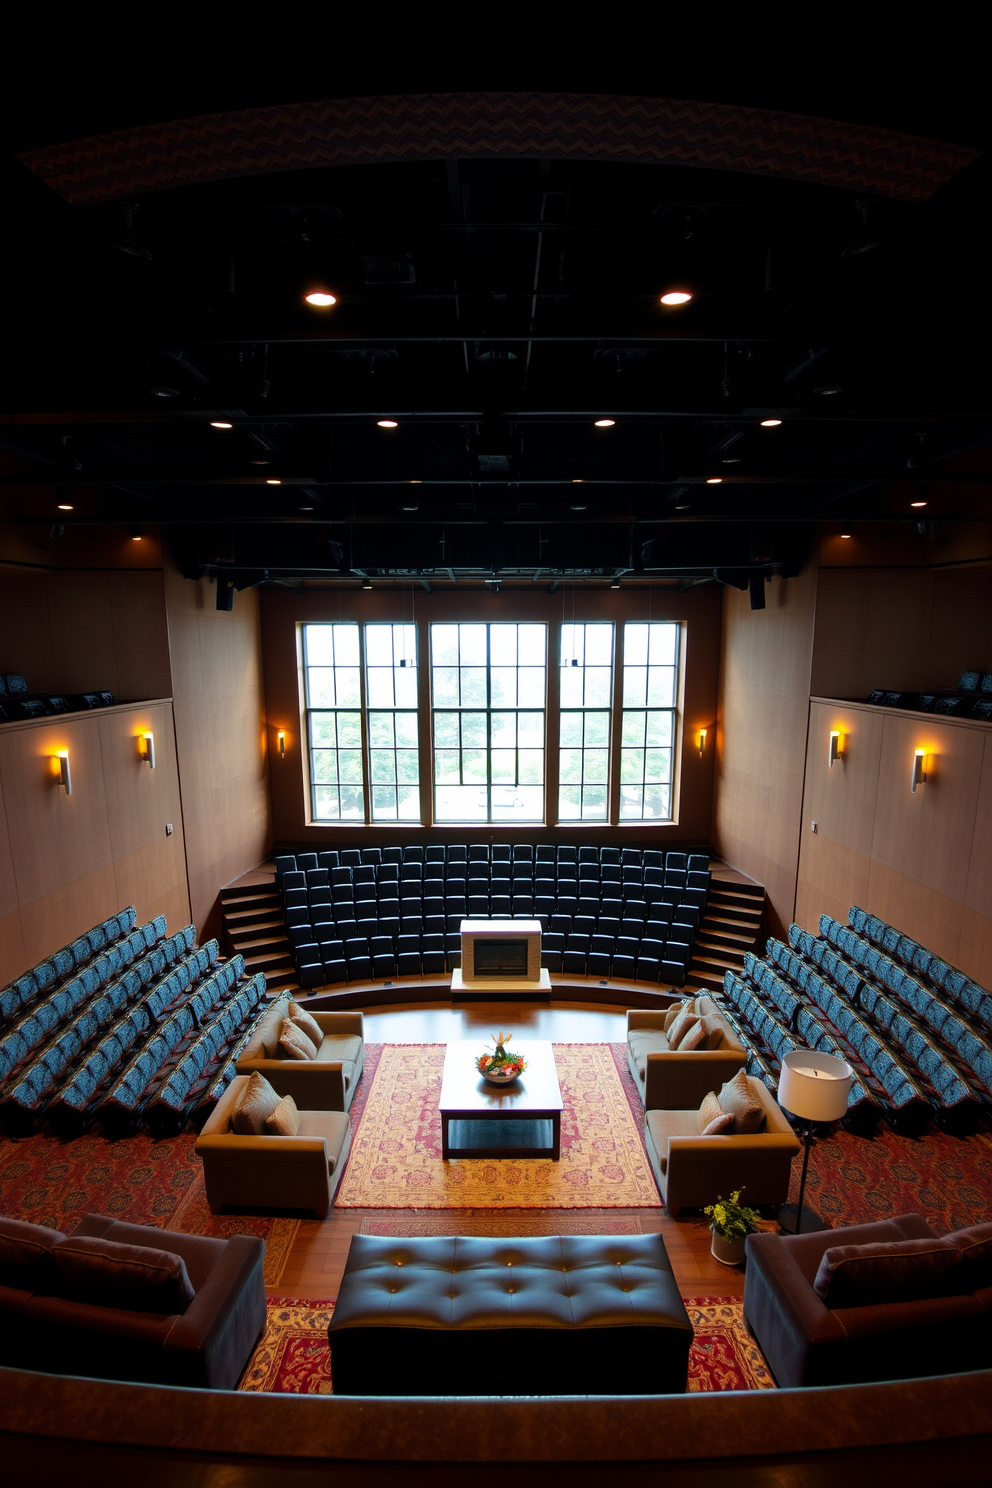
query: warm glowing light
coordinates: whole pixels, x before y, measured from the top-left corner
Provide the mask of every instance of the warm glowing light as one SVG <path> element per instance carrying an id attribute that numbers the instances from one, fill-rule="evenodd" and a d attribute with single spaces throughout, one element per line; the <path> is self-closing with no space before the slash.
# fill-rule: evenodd
<path id="1" fill-rule="evenodd" d="M 142 541 L 141 535 L 132 535 L 131 542 L 138 542 Z"/>
<path id="2" fill-rule="evenodd" d="M 840 537 L 845 540 L 849 540 L 852 535 L 846 532 L 840 534 Z"/>
<path id="3" fill-rule="evenodd" d="M 56 752 L 55 759 L 58 781 L 67 795 L 72 794 L 72 784 L 68 749 L 61 749 Z"/>
<path id="4" fill-rule="evenodd" d="M 332 306 L 337 303 L 336 296 L 326 291 L 320 290 L 316 290 L 307 294 L 304 298 L 306 303 L 314 307 L 321 308 L 327 308 Z"/>
<path id="5" fill-rule="evenodd" d="M 421 484 L 423 480 L 419 479 L 415 479 L 411 478 L 409 482 L 411 484 Z"/>
<path id="6" fill-rule="evenodd" d="M 667 306 L 678 306 L 683 305 L 691 301 L 693 297 L 690 292 L 682 290 L 673 290 L 667 292 L 660 297 L 660 303 Z"/>
<path id="7" fill-rule="evenodd" d="M 212 420 L 210 423 L 210 427 L 222 430 L 229 430 L 233 429 L 233 425 L 231 422 L 219 420 Z"/>
<path id="8" fill-rule="evenodd" d="M 760 421 L 760 426 L 766 428 L 780 427 L 783 421 L 778 418 L 768 418 Z"/>
<path id="9" fill-rule="evenodd" d="M 573 478 L 571 483 L 576 484 L 580 484 L 584 483 L 584 478 Z"/>
<path id="10" fill-rule="evenodd" d="M 285 730 L 279 730 L 277 733 L 277 740 L 280 757 L 285 759 L 286 751 L 286 734 Z"/>
<path id="11" fill-rule="evenodd" d="M 281 485 L 281 478 L 266 478 L 265 484 L 273 486 Z"/>
<path id="12" fill-rule="evenodd" d="M 919 786 L 927 782 L 927 757 L 926 750 L 918 747 L 914 752 L 913 764 L 911 778 L 911 792 L 915 794 Z"/>
<path id="13" fill-rule="evenodd" d="M 711 477 L 706 479 L 706 483 L 713 485 L 722 483 L 722 478 L 718 477 Z"/>
<path id="14" fill-rule="evenodd" d="M 151 769 L 155 769 L 155 756 L 154 737 L 151 732 L 144 732 L 138 738 L 138 746 L 139 758 L 144 762 L 148 763 Z"/>
<path id="15" fill-rule="evenodd" d="M 705 727 L 698 730 L 697 746 L 700 757 L 704 755 L 708 731 Z"/>
<path id="16" fill-rule="evenodd" d="M 389 419 L 381 419 L 377 421 L 377 426 L 384 429 L 394 429 L 398 427 L 398 421 Z"/>
<path id="17" fill-rule="evenodd" d="M 912 508 L 923 508 L 927 506 L 928 502 L 920 500 L 922 501 L 915 501 L 910 504 Z"/>
<path id="18" fill-rule="evenodd" d="M 73 506 L 69 504 L 59 504 L 57 509 L 61 511 L 70 511 L 75 510 Z"/>
<path id="19" fill-rule="evenodd" d="M 832 768 L 835 762 L 842 758 L 843 750 L 843 734 L 838 730 L 832 730 L 829 735 L 828 756 L 828 768 Z"/>
<path id="20" fill-rule="evenodd" d="M 595 420 L 595 426 L 598 428 L 604 428 L 613 427 L 616 421 L 614 419 L 605 417 Z"/>

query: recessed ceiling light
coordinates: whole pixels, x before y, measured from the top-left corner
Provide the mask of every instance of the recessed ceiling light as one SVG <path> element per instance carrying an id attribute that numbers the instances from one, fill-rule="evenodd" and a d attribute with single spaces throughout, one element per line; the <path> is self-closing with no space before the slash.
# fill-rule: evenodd
<path id="1" fill-rule="evenodd" d="M 813 392 L 815 396 L 827 397 L 839 395 L 844 389 L 839 385 L 822 385 L 814 388 Z"/>
<path id="2" fill-rule="evenodd" d="M 691 301 L 693 297 L 691 293 L 684 290 L 672 290 L 667 292 L 660 297 L 660 303 L 667 306 L 678 306 L 683 305 Z"/>
<path id="3" fill-rule="evenodd" d="M 571 483 L 576 484 L 580 484 L 584 483 L 584 478 L 573 478 Z"/>
<path id="4" fill-rule="evenodd" d="M 280 478 L 266 478 L 265 484 L 274 486 L 279 485 L 282 483 Z"/>
<path id="5" fill-rule="evenodd" d="M 251 462 L 254 466 L 268 466 L 271 462 L 267 459 L 252 459 Z"/>
<path id="6" fill-rule="evenodd" d="M 725 457 L 722 461 L 723 464 L 728 465 L 737 463 L 741 463 L 741 457 Z"/>
<path id="7" fill-rule="evenodd" d="M 304 298 L 306 303 L 316 308 L 328 308 L 337 303 L 336 296 L 327 291 L 321 290 L 315 290 L 305 295 Z"/>
<path id="8" fill-rule="evenodd" d="M 422 484 L 422 479 L 411 478 L 409 482 L 411 484 Z"/>
<path id="9" fill-rule="evenodd" d="M 722 483 L 722 477 L 711 477 L 706 480 L 706 484 L 718 484 Z"/>
<path id="10" fill-rule="evenodd" d="M 778 418 L 768 418 L 760 421 L 760 426 L 766 428 L 780 427 L 783 421 Z"/>
<path id="11" fill-rule="evenodd" d="M 142 541 L 141 535 L 135 535 L 130 539 L 134 542 L 138 542 Z"/>
<path id="12" fill-rule="evenodd" d="M 179 396 L 179 390 L 173 387 L 164 385 L 156 385 L 149 389 L 150 395 L 160 398 L 173 398 Z"/>
<path id="13" fill-rule="evenodd" d="M 210 427 L 221 430 L 231 430 L 234 425 L 230 422 L 219 420 L 212 420 L 210 423 Z"/>
<path id="14" fill-rule="evenodd" d="M 911 507 L 916 508 L 921 508 L 926 507 L 928 503 L 925 501 L 919 500 L 921 501 L 915 501 L 911 503 Z"/>
<path id="15" fill-rule="evenodd" d="M 613 590 L 619 590 L 621 587 L 621 583 L 620 576 L 617 574 L 611 582 L 609 587 Z"/>
<path id="16" fill-rule="evenodd" d="M 59 504 L 57 509 L 61 511 L 70 511 L 75 510 L 73 506 L 69 504 Z"/>
<path id="17" fill-rule="evenodd" d="M 406 512 L 417 512 L 419 508 L 419 503 L 407 503 L 401 505 L 400 509 Z"/>
<path id="18" fill-rule="evenodd" d="M 584 511 L 588 509 L 586 504 L 572 504 L 570 509 L 576 512 L 580 512 Z"/>
<path id="19" fill-rule="evenodd" d="M 373 586 L 370 580 L 366 578 L 363 582 L 361 586 L 363 590 L 372 590 Z"/>
<path id="20" fill-rule="evenodd" d="M 389 419 L 381 419 L 377 421 L 377 426 L 384 429 L 394 429 L 398 427 L 398 421 Z"/>
<path id="21" fill-rule="evenodd" d="M 845 532 L 840 534 L 841 539 L 850 539 L 852 535 L 849 533 Z"/>
<path id="22" fill-rule="evenodd" d="M 599 428 L 604 428 L 613 427 L 616 421 L 611 418 L 602 418 L 595 420 L 595 426 Z"/>
<path id="23" fill-rule="evenodd" d="M 691 505 L 688 501 L 676 502 L 675 509 L 680 511 L 689 510 Z"/>

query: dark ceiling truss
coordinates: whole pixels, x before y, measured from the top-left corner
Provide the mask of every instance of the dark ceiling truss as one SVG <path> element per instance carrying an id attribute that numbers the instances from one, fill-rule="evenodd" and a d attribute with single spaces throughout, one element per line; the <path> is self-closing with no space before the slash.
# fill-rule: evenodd
<path id="1" fill-rule="evenodd" d="M 737 110 L 737 146 L 720 106 L 609 99 L 590 104 L 607 144 L 599 160 L 579 159 L 568 143 L 585 106 L 575 97 L 503 99 L 503 158 L 485 158 L 484 103 L 462 100 L 349 100 L 264 111 L 254 121 L 217 116 L 34 152 L 28 165 L 78 206 L 47 197 L 14 247 L 21 294 L 8 347 L 14 373 L 0 440 L 10 463 L 4 513 L 15 522 L 52 522 L 52 487 L 72 510 L 63 526 L 155 521 L 172 533 L 190 573 L 223 571 L 252 582 L 358 581 L 362 574 L 428 584 L 494 573 L 532 583 L 653 575 L 712 583 L 714 572 L 789 572 L 821 524 L 883 523 L 911 533 L 922 520 L 910 503 L 933 490 L 945 526 L 989 515 L 990 380 L 980 198 L 968 190 L 974 152 L 843 125 Z M 302 303 L 303 288 L 321 280 L 339 296 L 334 310 L 318 314 Z M 660 292 L 685 281 L 695 299 L 676 313 L 659 306 Z M 520 152 L 508 144 L 511 117 L 549 148 Z M 966 305 L 919 293 L 924 282 L 968 287 Z M 412 143 L 432 120 L 445 146 L 419 159 Z M 56 271 L 67 291 L 53 303 L 46 289 Z M 630 147 L 639 120 L 645 148 Z"/>

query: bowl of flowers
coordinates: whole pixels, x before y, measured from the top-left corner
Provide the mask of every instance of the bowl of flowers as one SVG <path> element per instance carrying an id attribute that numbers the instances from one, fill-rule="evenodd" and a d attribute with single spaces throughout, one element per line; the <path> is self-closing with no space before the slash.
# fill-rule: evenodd
<path id="1" fill-rule="evenodd" d="M 517 1079 L 527 1066 L 526 1060 L 521 1056 L 507 1050 L 506 1045 L 512 1036 L 509 1032 L 505 1033 L 501 1031 L 491 1037 L 496 1051 L 491 1055 L 487 1053 L 477 1057 L 476 1068 L 486 1081 L 500 1085 L 507 1084 Z"/>

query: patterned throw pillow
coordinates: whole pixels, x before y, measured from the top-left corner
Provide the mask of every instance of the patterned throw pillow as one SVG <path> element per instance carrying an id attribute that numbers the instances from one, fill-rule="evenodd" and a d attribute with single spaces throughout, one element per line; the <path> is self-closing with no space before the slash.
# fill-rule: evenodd
<path id="1" fill-rule="evenodd" d="M 318 1051 L 324 1037 L 323 1032 L 316 1020 L 302 1007 L 294 1001 L 289 1002 L 288 1015 L 295 1025 L 301 1029 Z"/>
<path id="2" fill-rule="evenodd" d="M 279 1097 L 271 1085 L 257 1070 L 250 1077 L 232 1117 L 232 1131 L 240 1135 L 260 1135 L 263 1131 L 265 1122 L 279 1104 Z"/>
<path id="3" fill-rule="evenodd" d="M 279 1102 L 275 1109 L 265 1122 L 266 1131 L 274 1135 L 287 1136 L 294 1136 L 298 1134 L 299 1128 L 299 1118 L 298 1109 L 292 1096 L 286 1094 Z"/>
<path id="4" fill-rule="evenodd" d="M 733 1117 L 733 1133 L 739 1135 L 757 1133 L 765 1128 L 765 1114 L 764 1109 L 757 1097 L 752 1092 L 745 1072 L 742 1068 L 733 1079 L 725 1083 L 719 1094 L 719 1102 L 722 1110 Z"/>
<path id="5" fill-rule="evenodd" d="M 715 1119 L 724 1115 L 717 1096 L 712 1090 L 703 1099 L 698 1112 L 697 1123 L 699 1134 L 703 1134 L 707 1126 Z"/>
<path id="6" fill-rule="evenodd" d="M 679 1052 L 687 1052 L 704 1047 L 706 1038 L 706 1033 L 703 1021 L 698 1019 L 690 1023 L 680 1040 L 677 1046 Z"/>
<path id="7" fill-rule="evenodd" d="M 280 1033 L 279 1047 L 280 1051 L 285 1057 L 298 1060 L 315 1060 L 317 1049 L 299 1026 L 287 1018 L 282 1025 Z"/>
<path id="8" fill-rule="evenodd" d="M 702 1132 L 702 1136 L 733 1135 L 733 1117 L 728 1113 L 722 1113 L 713 1119 Z"/>
<path id="9" fill-rule="evenodd" d="M 677 1049 L 680 1045 L 681 1041 L 691 1024 L 698 1021 L 695 1014 L 686 1005 L 666 1031 L 670 1048 Z"/>

